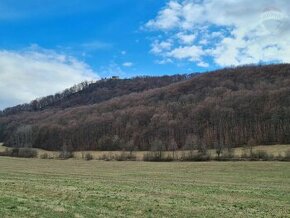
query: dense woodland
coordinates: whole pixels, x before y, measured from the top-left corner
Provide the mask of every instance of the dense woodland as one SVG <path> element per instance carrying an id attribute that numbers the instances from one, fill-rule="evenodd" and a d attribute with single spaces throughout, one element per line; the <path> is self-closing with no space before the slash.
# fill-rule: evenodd
<path id="1" fill-rule="evenodd" d="M 52 95 L 35 100 L 28 104 L 17 105 L 17 106 L 5 109 L 4 111 L 0 112 L 0 114 L 9 115 L 16 114 L 23 111 L 37 111 L 54 108 L 65 108 L 78 106 L 83 105 L 87 105 L 99 103 L 108 100 L 112 98 L 117 97 L 135 92 L 140 92 L 151 89 L 165 86 L 170 84 L 176 82 L 191 78 L 198 74 L 191 74 L 189 75 L 176 75 L 172 76 L 152 77 L 138 77 L 131 79 L 103 79 L 94 83 L 85 81 L 70 88 L 63 91 L 63 92 Z"/>
<path id="2" fill-rule="evenodd" d="M 86 85 L 79 90 L 51 103 L 45 103 L 32 109 L 22 109 L 18 107 L 4 111 L 0 118 L 0 141 L 4 141 L 8 146 L 23 147 L 36 147 L 51 150 L 162 150 L 193 149 L 206 150 L 207 148 L 228 149 L 238 146 L 260 144 L 290 143 L 290 65 L 284 64 L 280 65 L 256 66 L 247 66 L 235 68 L 230 68 L 193 76 L 178 76 L 162 78 L 138 78 L 126 80 L 109 80 Z"/>

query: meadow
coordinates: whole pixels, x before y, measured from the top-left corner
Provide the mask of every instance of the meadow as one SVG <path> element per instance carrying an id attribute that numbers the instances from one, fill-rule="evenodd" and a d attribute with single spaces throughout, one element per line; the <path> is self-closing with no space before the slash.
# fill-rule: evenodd
<path id="1" fill-rule="evenodd" d="M 0 157 L 0 217 L 290 217 L 290 162 L 213 162 L 192 163 L 186 162 L 156 163 L 148 162 L 123 162 L 87 161 L 74 159 L 64 160 L 20 159 L 21 158 Z"/>

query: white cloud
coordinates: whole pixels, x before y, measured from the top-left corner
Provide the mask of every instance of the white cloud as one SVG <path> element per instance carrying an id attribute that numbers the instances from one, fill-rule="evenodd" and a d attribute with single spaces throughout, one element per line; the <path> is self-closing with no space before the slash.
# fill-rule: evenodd
<path id="1" fill-rule="evenodd" d="M 171 49 L 172 45 L 173 44 L 169 41 L 164 41 L 160 42 L 159 40 L 155 40 L 152 44 L 151 52 L 154 54 L 159 54 L 165 51 L 167 51 Z"/>
<path id="2" fill-rule="evenodd" d="M 205 62 L 201 61 L 202 62 L 198 62 L 197 65 L 197 66 L 205 68 L 209 67 L 209 64 Z"/>
<path id="3" fill-rule="evenodd" d="M 160 60 L 156 60 L 155 63 L 162 65 L 172 63 L 174 62 L 169 58 L 164 59 L 166 58 L 164 58 Z"/>
<path id="4" fill-rule="evenodd" d="M 173 57 L 177 59 L 189 59 L 191 61 L 199 61 L 201 56 L 202 56 L 204 52 L 201 47 L 196 46 L 192 45 L 194 46 L 189 46 L 176 48 L 170 52 L 169 51 L 168 56 Z"/>
<path id="5" fill-rule="evenodd" d="M 196 38 L 196 35 L 192 34 L 190 34 L 178 33 L 177 36 L 179 40 L 180 40 L 182 44 L 192 44 Z"/>
<path id="6" fill-rule="evenodd" d="M 167 29 L 171 29 L 177 26 L 180 22 L 180 17 L 179 19 L 180 13 L 180 11 L 182 7 L 177 1 L 170 1 L 165 8 L 160 11 L 157 17 L 157 19 L 149 21 L 146 25 L 147 27 L 152 28 L 167 30 Z"/>
<path id="7" fill-rule="evenodd" d="M 35 48 L 30 48 L 23 51 L 16 51 L 0 50 L 0 108 L 4 108 L 9 106 L 13 106 L 17 104 L 30 102 L 31 100 L 61 91 L 76 84 L 86 80 L 95 80 L 99 79 L 96 73 L 86 64 L 72 57 L 54 52 L 55 51 L 46 50 L 33 47 Z"/>
<path id="8" fill-rule="evenodd" d="M 133 65 L 133 63 L 131 62 L 124 62 L 122 65 L 125 67 L 132 67 Z"/>
<path id="9" fill-rule="evenodd" d="M 158 31 L 158 41 L 153 41 L 151 52 L 165 59 L 172 58 L 193 61 L 199 66 L 208 67 L 207 61 L 211 60 L 216 64 L 220 66 L 224 66 L 246 64 L 264 62 L 290 62 L 290 20 L 289 16 L 290 6 L 290 2 L 283 0 L 265 0 L 261 1 L 243 0 L 206 0 L 202 1 L 192 0 L 170 0 L 158 13 L 155 19 L 150 20 L 146 25 L 147 28 Z M 159 46 L 161 45 L 170 42 L 170 46 Z"/>

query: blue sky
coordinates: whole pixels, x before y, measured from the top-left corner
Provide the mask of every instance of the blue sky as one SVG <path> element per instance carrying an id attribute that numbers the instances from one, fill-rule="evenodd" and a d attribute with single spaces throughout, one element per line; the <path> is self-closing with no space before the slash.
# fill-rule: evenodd
<path id="1" fill-rule="evenodd" d="M 290 5 L 289 1 L 281 0 L 265 0 L 261 1 L 243 0 L 127 0 L 38 0 L 0 0 L 0 109 L 17 104 L 28 102 L 36 98 L 55 93 L 85 80 L 97 80 L 101 78 L 117 75 L 123 78 L 141 75 L 170 75 L 180 73 L 204 72 L 220 68 L 247 64 L 268 63 L 290 63 L 290 21 L 289 17 Z"/>
<path id="2" fill-rule="evenodd" d="M 167 64 L 160 65 L 155 62 L 156 57 L 150 53 L 150 43 L 151 31 L 142 29 L 148 20 L 154 18 L 160 9 L 165 6 L 166 1 L 162 0 L 144 0 L 140 1 L 132 0 L 98 1 L 86 0 L 82 1 L 78 0 L 71 1 L 65 0 L 60 1 L 52 0 L 28 0 L 24 1 L 14 0 L 1 0 L 0 3 L 6 12 L 0 22 L 0 45 L 1 49 L 18 50 L 27 48 L 33 45 L 37 45 L 42 48 L 49 49 L 71 55 L 88 64 L 102 77 L 110 76 L 113 74 L 119 74 L 123 77 L 129 77 L 139 75 L 154 75 L 184 73 L 195 71 L 204 70 L 195 67 L 194 64 Z M 127 62 L 127 68 L 122 65 Z"/>

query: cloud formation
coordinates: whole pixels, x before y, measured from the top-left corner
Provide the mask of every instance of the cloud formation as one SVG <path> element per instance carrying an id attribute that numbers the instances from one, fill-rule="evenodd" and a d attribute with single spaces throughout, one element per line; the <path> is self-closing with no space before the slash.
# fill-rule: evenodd
<path id="1" fill-rule="evenodd" d="M 124 62 L 122 65 L 125 67 L 132 67 L 133 65 L 133 63 L 131 62 Z"/>
<path id="2" fill-rule="evenodd" d="M 290 62 L 290 21 L 289 17 L 290 5 L 288 1 L 282 0 L 265 0 L 261 1 L 243 0 L 170 0 L 165 7 L 160 10 L 155 18 L 147 22 L 146 28 L 157 32 L 156 38 L 152 43 L 152 47 L 151 52 L 160 57 L 168 62 L 173 59 L 184 60 L 191 61 L 202 67 L 207 67 L 209 61 L 219 66 L 227 66 L 257 63 Z"/>
<path id="3" fill-rule="evenodd" d="M 98 75 L 86 64 L 72 57 L 49 50 L 46 50 L 36 47 L 30 48 L 23 51 L 16 51 L 0 50 L 0 109 L 10 106 L 13 106 L 17 104 L 30 102 L 31 100 L 61 91 L 85 80 L 90 81 L 99 79 Z"/>

